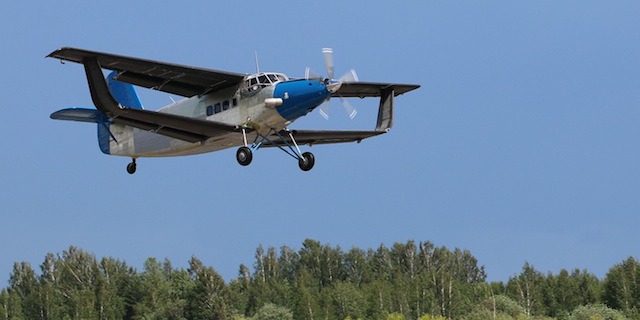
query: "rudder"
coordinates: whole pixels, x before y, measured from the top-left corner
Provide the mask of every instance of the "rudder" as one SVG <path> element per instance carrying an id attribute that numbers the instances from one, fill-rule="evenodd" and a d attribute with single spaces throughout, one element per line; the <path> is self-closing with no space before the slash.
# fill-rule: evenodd
<path id="1" fill-rule="evenodd" d="M 118 74 L 118 71 L 112 71 L 107 77 L 107 82 L 109 90 L 116 101 L 123 106 L 133 109 L 143 109 L 142 105 L 137 94 L 133 85 L 121 82 L 114 79 Z"/>

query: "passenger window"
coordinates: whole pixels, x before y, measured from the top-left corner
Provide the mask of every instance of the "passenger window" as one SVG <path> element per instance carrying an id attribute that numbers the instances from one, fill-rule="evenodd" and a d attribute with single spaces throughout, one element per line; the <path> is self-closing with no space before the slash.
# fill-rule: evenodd
<path id="1" fill-rule="evenodd" d="M 214 106 L 210 105 L 206 107 L 206 114 L 207 116 L 211 116 L 214 112 L 213 111 L 213 107 Z"/>
<path id="2" fill-rule="evenodd" d="M 217 113 L 221 112 L 221 105 L 220 103 L 216 103 L 214 109 L 214 111 L 217 115 Z"/>
<path id="3" fill-rule="evenodd" d="M 223 103 L 222 108 L 224 110 L 228 110 L 230 105 L 229 102 L 229 100 L 225 100 Z"/>
<path id="4" fill-rule="evenodd" d="M 237 98 L 233 98 L 232 103 L 232 107 L 236 107 L 238 104 Z"/>

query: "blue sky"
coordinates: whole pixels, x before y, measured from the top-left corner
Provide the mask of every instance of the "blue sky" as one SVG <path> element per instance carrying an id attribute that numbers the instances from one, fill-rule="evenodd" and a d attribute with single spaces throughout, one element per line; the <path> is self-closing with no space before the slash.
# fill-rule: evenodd
<path id="1" fill-rule="evenodd" d="M 113 256 L 139 268 L 147 257 L 167 258 L 181 268 L 193 254 L 231 280 L 241 263 L 251 265 L 257 245 L 299 247 L 306 237 L 346 249 L 353 247 L 374 248 L 411 239 L 470 250 L 486 268 L 489 280 L 506 280 L 528 261 L 542 272 L 557 272 L 562 268 L 585 268 L 602 278 L 610 267 L 629 256 L 640 257 L 640 196 L 640 4 L 636 1 L 413 1 L 397 5 L 387 1 L 259 2 L 199 2 L 160 4 L 117 0 L 103 3 L 82 1 L 7 2 L 0 13 L 1 65 L 3 75 L 0 177 L 2 212 L 0 227 L 0 283 L 6 283 L 14 261 L 28 261 L 37 269 L 47 252 L 58 253 L 74 245 L 100 256 Z M 361 80 L 422 84 L 422 88 L 396 99 L 395 125 L 391 133 L 356 144 L 312 147 L 317 161 L 313 171 L 301 172 L 294 161 L 276 150 L 259 150 L 248 168 L 236 164 L 234 150 L 181 158 L 139 159 L 137 173 L 131 177 L 124 171 L 129 159 L 100 154 L 94 125 L 49 120 L 49 114 L 66 106 L 92 105 L 82 66 L 43 58 L 63 45 L 229 71 L 253 73 L 253 53 L 258 50 L 261 68 L 301 78 L 307 65 L 323 73 L 322 47 L 334 47 L 336 75 L 355 67 Z M 351 122 L 334 100 L 328 122 L 316 112 L 295 123 L 292 128 L 371 129 L 375 124 L 377 100 L 354 100 L 359 116 Z M 172 101 L 167 94 L 140 90 L 145 108 L 156 109 Z"/>

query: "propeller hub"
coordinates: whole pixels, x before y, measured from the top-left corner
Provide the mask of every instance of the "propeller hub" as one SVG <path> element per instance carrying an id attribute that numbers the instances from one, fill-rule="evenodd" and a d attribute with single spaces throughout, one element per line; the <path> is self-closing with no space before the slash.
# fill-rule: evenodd
<path id="1" fill-rule="evenodd" d="M 342 84 L 342 82 L 333 82 L 335 83 L 330 83 L 326 84 L 326 86 L 327 90 L 331 93 L 336 93 L 340 88 Z"/>

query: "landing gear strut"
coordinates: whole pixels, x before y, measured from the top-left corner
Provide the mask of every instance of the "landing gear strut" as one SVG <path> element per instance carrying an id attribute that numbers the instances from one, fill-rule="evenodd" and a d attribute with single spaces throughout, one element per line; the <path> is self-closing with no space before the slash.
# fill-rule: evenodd
<path id="1" fill-rule="evenodd" d="M 137 166 L 136 163 L 136 159 L 134 158 L 132 158 L 132 162 L 128 164 L 126 169 L 129 174 L 134 174 L 136 171 Z"/>

